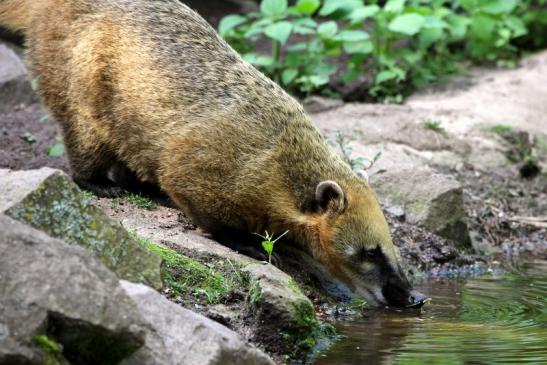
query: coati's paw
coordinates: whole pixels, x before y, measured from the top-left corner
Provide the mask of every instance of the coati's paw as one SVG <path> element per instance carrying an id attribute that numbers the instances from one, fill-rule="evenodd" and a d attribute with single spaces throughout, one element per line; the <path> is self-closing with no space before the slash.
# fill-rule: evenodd
<path id="1" fill-rule="evenodd" d="M 99 182 L 87 180 L 75 179 L 75 183 L 82 189 L 90 192 L 99 197 L 108 198 L 115 198 L 124 196 L 128 194 L 128 191 L 108 181 L 107 182 L 103 181 Z"/>

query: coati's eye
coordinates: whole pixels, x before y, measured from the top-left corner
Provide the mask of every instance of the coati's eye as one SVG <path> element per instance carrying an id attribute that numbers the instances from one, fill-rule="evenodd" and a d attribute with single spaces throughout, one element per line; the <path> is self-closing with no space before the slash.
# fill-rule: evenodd
<path id="1" fill-rule="evenodd" d="M 358 253 L 358 257 L 359 261 L 373 261 L 381 257 L 382 254 L 380 249 L 378 245 L 375 249 L 361 249 Z"/>

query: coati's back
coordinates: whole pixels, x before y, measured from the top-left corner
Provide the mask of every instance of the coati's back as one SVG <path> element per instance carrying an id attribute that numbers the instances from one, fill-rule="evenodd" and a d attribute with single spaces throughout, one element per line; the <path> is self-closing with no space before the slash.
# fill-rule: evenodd
<path id="1" fill-rule="evenodd" d="M 226 156 L 226 145 L 232 145 L 239 155 L 247 152 L 255 154 L 257 149 L 262 149 L 280 142 L 280 135 L 291 121 L 296 128 L 299 119 L 303 121 L 302 127 L 310 130 L 321 145 L 321 137 L 311 126 L 300 105 L 279 87 L 238 56 L 200 16 L 176 0 L 135 1 L 125 0 L 45 0 L 38 2 L 23 2 L 31 7 L 26 33 L 33 72 L 40 76 L 39 89 L 47 105 L 62 124 L 70 123 L 72 132 L 65 136 L 69 145 L 73 134 L 83 131 L 88 135 L 92 132 L 94 138 L 78 138 L 77 145 L 101 142 L 118 151 L 122 159 L 145 180 L 156 180 L 155 172 L 159 167 L 157 158 L 166 141 L 193 128 L 218 130 L 218 134 L 205 136 L 222 143 Z"/>

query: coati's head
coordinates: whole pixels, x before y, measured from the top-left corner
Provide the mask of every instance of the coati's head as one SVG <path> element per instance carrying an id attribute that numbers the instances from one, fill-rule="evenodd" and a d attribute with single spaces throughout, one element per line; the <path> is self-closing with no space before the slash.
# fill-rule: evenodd
<path id="1" fill-rule="evenodd" d="M 339 184 L 334 181 L 323 181 L 318 184 L 315 190 L 316 211 L 314 215 L 315 229 L 313 240 L 317 240 L 313 246 L 320 249 L 313 252 L 315 257 L 325 265 L 327 269 L 359 295 L 363 296 L 377 306 L 412 307 L 421 307 L 427 298 L 423 295 L 413 290 L 401 268 L 398 252 L 392 241 L 387 223 L 373 191 L 365 180 L 356 177 L 349 182 Z"/>

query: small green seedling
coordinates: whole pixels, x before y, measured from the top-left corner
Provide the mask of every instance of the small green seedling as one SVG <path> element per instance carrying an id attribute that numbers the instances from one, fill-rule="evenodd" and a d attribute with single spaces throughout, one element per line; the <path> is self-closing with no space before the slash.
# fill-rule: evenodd
<path id="1" fill-rule="evenodd" d="M 137 194 L 131 194 L 127 197 L 129 201 L 129 202 L 141 208 L 150 210 L 156 207 L 156 203 L 154 201 L 147 197 Z"/>
<path id="2" fill-rule="evenodd" d="M 498 125 L 494 125 L 491 129 L 492 132 L 501 136 L 505 136 L 504 135 L 512 130 L 512 126 L 508 125 L 500 124 L 496 124 Z"/>
<path id="3" fill-rule="evenodd" d="M 340 148 L 342 153 L 342 157 L 345 162 L 351 167 L 353 171 L 366 170 L 364 171 L 371 169 L 374 165 L 380 158 L 383 153 L 379 150 L 372 159 L 361 157 L 351 158 L 352 150 L 350 145 L 351 141 L 345 134 L 340 131 L 336 131 L 336 141 Z"/>
<path id="4" fill-rule="evenodd" d="M 64 155 L 65 151 L 65 147 L 63 143 L 62 138 L 61 136 L 57 136 L 56 139 L 56 143 L 47 149 L 47 155 L 53 157 L 60 157 Z"/>
<path id="5" fill-rule="evenodd" d="M 288 230 L 276 238 L 274 240 L 274 234 L 269 234 L 266 230 L 264 236 L 257 233 L 253 234 L 257 235 L 263 239 L 262 244 L 262 246 L 268 255 L 268 263 L 271 264 L 271 259 L 274 247 L 274 245 L 278 240 L 289 232 Z"/>
<path id="6" fill-rule="evenodd" d="M 422 125 L 426 128 L 434 131 L 438 131 L 442 130 L 441 123 L 440 121 L 436 120 L 426 120 L 422 122 Z"/>

